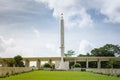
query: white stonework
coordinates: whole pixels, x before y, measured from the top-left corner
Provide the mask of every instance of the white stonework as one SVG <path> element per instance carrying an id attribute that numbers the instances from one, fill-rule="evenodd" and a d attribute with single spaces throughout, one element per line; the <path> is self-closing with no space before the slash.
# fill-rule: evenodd
<path id="1" fill-rule="evenodd" d="M 92 72 L 96 73 L 109 75 L 120 76 L 120 69 L 86 69 L 86 71 Z"/>
<path id="2" fill-rule="evenodd" d="M 81 68 L 73 68 L 74 71 L 81 71 Z"/>
<path id="3" fill-rule="evenodd" d="M 7 75 L 17 74 L 16 73 L 28 72 L 33 70 L 37 70 L 37 68 L 33 67 L 35 68 L 29 67 L 0 67 L 0 77 L 5 77 L 7 73 Z"/>
<path id="4" fill-rule="evenodd" d="M 61 55 L 61 61 L 60 62 L 56 62 L 55 67 L 55 69 L 64 70 L 68 70 L 69 68 L 69 62 L 64 62 L 64 47 L 65 49 L 64 44 L 64 24 L 63 13 L 61 14 L 60 27 L 60 40 L 61 44 L 60 42 Z"/>
<path id="5" fill-rule="evenodd" d="M 56 62 L 55 65 L 55 69 L 60 70 L 69 70 L 69 62 Z"/>
<path id="6" fill-rule="evenodd" d="M 61 55 L 61 62 L 64 62 L 63 57 L 64 59 L 64 47 L 65 49 L 64 44 L 64 23 L 63 14 L 61 14 L 60 27 L 60 43 Z"/>

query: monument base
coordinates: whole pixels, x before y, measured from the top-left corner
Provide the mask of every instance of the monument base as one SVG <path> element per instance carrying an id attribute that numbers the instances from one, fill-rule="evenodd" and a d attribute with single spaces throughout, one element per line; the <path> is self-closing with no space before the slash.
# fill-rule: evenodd
<path id="1" fill-rule="evenodd" d="M 56 62 L 55 65 L 55 69 L 58 70 L 69 70 L 69 62 Z"/>

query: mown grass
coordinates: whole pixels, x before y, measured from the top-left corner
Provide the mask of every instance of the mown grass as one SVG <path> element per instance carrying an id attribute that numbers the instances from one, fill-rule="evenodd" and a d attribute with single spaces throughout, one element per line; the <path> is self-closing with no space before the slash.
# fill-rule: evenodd
<path id="1" fill-rule="evenodd" d="M 0 80 L 120 80 L 120 77 L 110 76 L 103 75 L 87 72 L 81 72 L 67 71 L 35 71 L 27 73 L 26 73 L 15 75 L 8 77 L 4 78 L 0 78 Z"/>

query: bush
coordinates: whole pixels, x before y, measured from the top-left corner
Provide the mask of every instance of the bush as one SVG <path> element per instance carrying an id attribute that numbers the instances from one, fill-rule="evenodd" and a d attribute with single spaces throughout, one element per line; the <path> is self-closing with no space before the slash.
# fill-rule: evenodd
<path id="1" fill-rule="evenodd" d="M 52 67 L 49 63 L 45 63 L 43 67 L 46 68 L 51 68 Z"/>
<path id="2" fill-rule="evenodd" d="M 119 75 L 116 76 L 119 77 L 120 77 L 120 73 Z"/>
<path id="3" fill-rule="evenodd" d="M 6 75 L 6 77 L 9 77 L 9 72 L 7 72 Z"/>
<path id="4" fill-rule="evenodd" d="M 78 63 L 75 63 L 73 66 L 73 68 L 80 68 L 82 66 Z"/>

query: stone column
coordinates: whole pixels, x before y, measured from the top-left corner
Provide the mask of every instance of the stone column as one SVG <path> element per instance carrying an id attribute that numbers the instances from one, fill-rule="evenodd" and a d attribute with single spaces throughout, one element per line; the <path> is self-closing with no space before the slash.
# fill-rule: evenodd
<path id="1" fill-rule="evenodd" d="M 8 65 L 5 59 L 4 61 L 3 59 L 2 63 L 2 67 L 8 67 Z"/>
<path id="2" fill-rule="evenodd" d="M 52 64 L 52 60 L 50 58 L 48 61 L 49 64 Z"/>
<path id="3" fill-rule="evenodd" d="M 4 61 L 2 64 L 2 67 L 7 67 L 8 66 Z"/>
<path id="4" fill-rule="evenodd" d="M 61 45 L 60 43 L 61 55 L 61 62 L 64 62 L 63 58 L 64 60 L 64 25 L 63 12 L 61 15 L 60 28 L 61 26 L 60 31 L 60 39 Z"/>
<path id="5" fill-rule="evenodd" d="M 86 68 L 89 68 L 89 63 L 87 59 L 86 60 Z"/>
<path id="6" fill-rule="evenodd" d="M 99 58 L 97 64 L 98 62 L 98 66 L 96 67 L 101 68 L 101 62 Z"/>
<path id="7" fill-rule="evenodd" d="M 13 64 L 13 67 L 15 67 L 15 64 Z"/>
<path id="8" fill-rule="evenodd" d="M 39 70 L 41 66 L 41 62 L 38 58 L 37 63 L 36 65 Z"/>
<path id="9" fill-rule="evenodd" d="M 112 64 L 110 64 L 110 67 L 113 68 L 113 61 L 115 60 L 109 59 L 109 62 L 112 62 Z"/>
<path id="10" fill-rule="evenodd" d="M 76 58 L 74 61 L 75 65 L 76 63 Z"/>
<path id="11" fill-rule="evenodd" d="M 29 67 L 29 60 L 25 60 L 25 67 Z"/>

